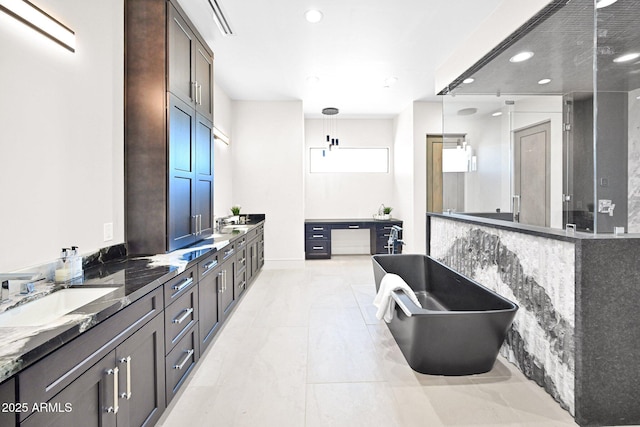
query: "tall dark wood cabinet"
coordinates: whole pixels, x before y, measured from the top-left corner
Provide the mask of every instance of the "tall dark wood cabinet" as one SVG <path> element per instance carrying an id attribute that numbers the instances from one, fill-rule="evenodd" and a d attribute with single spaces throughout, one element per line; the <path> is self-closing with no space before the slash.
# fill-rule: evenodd
<path id="1" fill-rule="evenodd" d="M 191 244 L 213 232 L 213 55 L 178 5 L 166 0 L 125 0 L 125 136 L 126 226 L 128 249 L 131 254 L 163 253 Z"/>

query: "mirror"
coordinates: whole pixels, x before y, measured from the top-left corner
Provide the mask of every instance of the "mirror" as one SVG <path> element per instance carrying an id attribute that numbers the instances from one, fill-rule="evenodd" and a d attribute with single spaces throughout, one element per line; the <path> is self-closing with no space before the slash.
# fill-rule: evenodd
<path id="1" fill-rule="evenodd" d="M 610 233 L 620 227 L 629 232 L 640 232 L 640 110 L 640 58 L 629 54 L 640 53 L 640 24 L 636 18 L 640 12 L 640 0 L 621 0 L 598 10 L 590 0 L 554 1 L 443 90 L 443 134 L 463 134 L 475 166 L 466 172 L 442 172 L 443 189 L 442 204 L 432 203 L 432 211 L 455 211 L 559 229 L 571 223 L 580 231 Z"/>

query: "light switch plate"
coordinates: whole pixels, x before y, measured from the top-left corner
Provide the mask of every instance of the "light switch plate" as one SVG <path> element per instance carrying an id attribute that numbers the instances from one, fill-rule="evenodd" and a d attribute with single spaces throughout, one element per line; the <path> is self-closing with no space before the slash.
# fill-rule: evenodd
<path id="1" fill-rule="evenodd" d="M 113 240 L 113 223 L 104 223 L 103 228 L 103 237 L 104 241 L 108 241 Z"/>

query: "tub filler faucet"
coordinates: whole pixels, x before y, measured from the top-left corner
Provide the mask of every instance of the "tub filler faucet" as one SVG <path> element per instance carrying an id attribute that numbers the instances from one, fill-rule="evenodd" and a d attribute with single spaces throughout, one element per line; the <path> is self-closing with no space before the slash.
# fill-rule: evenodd
<path id="1" fill-rule="evenodd" d="M 399 225 L 394 225 L 391 227 L 391 231 L 389 235 L 387 248 L 389 254 L 393 254 L 397 253 L 398 245 L 404 245 L 404 242 L 398 238 L 399 236 L 399 232 L 403 230 Z"/>

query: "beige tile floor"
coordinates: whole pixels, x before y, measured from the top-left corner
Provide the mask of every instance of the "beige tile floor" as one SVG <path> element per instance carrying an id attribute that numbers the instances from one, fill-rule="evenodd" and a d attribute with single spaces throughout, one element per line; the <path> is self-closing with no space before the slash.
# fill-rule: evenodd
<path id="1" fill-rule="evenodd" d="M 454 377 L 423 375 L 411 370 L 384 323 L 376 319 L 372 303 L 375 293 L 370 256 L 337 256 L 330 260 L 307 261 L 302 269 L 270 269 L 267 264 L 205 354 L 193 374 L 157 424 L 163 427 L 237 426 L 282 427 L 346 426 L 350 427 L 433 426 L 576 426 L 571 416 L 537 385 L 527 379 L 511 364 L 500 357 L 491 372 L 481 375 Z"/>

